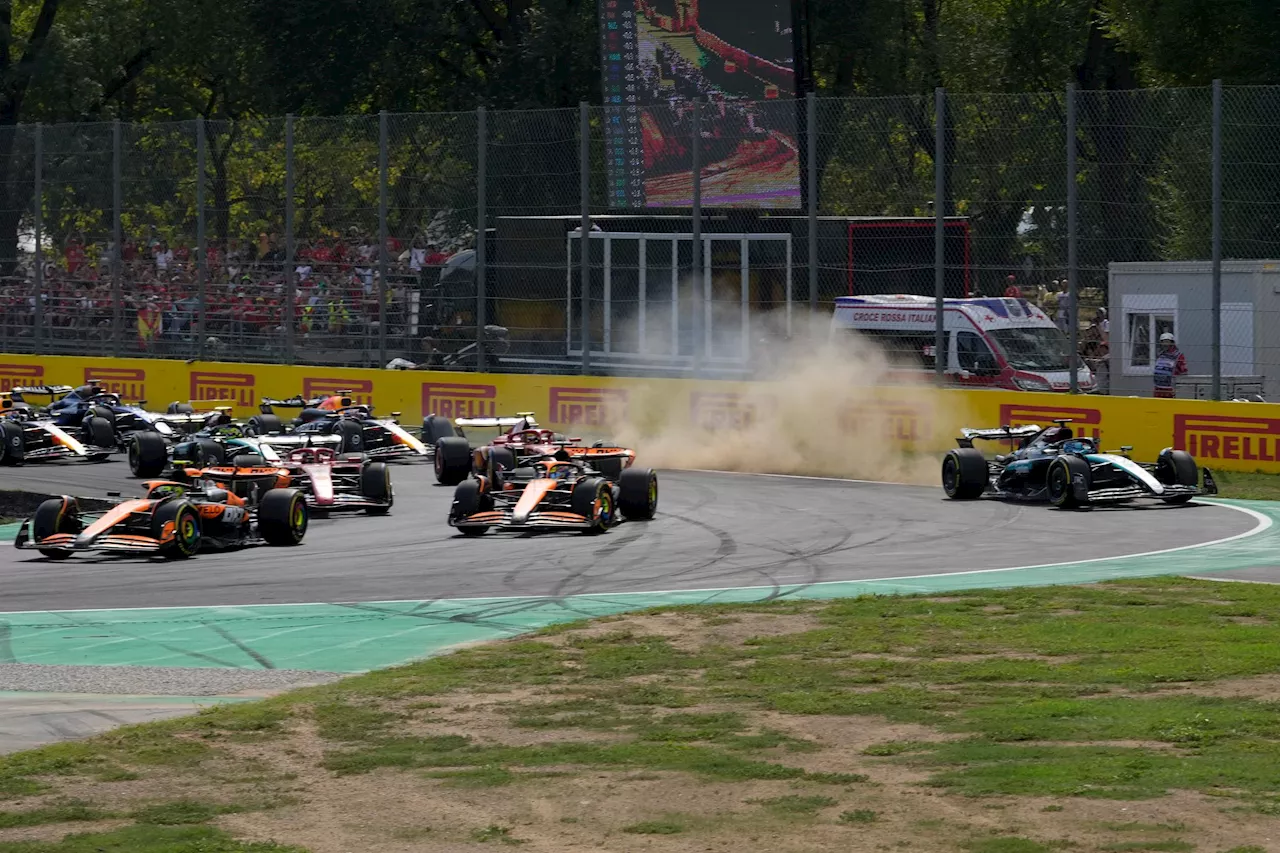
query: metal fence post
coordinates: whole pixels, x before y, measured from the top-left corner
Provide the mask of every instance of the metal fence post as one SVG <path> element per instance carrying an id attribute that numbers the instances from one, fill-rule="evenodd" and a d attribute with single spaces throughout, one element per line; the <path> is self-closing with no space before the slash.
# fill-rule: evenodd
<path id="1" fill-rule="evenodd" d="M 1079 367 L 1078 255 L 1077 216 L 1078 212 L 1077 165 L 1077 139 L 1076 88 L 1074 83 L 1070 83 L 1066 91 L 1067 233 L 1067 267 L 1069 302 L 1068 314 L 1070 351 L 1069 364 L 1070 375 L 1069 386 L 1071 393 L 1079 393 L 1078 377 Z"/>
<path id="2" fill-rule="evenodd" d="M 379 332 L 378 337 L 379 355 L 378 368 L 387 364 L 387 284 L 388 270 L 387 247 L 389 226 L 388 225 L 389 143 L 388 114 L 386 110 L 381 110 L 379 116 L 379 240 L 380 244 L 379 259 L 379 278 L 377 292 L 379 307 Z"/>
<path id="3" fill-rule="evenodd" d="M 476 329 L 477 355 L 476 368 L 478 372 L 486 371 L 487 365 L 485 326 L 487 322 L 487 125 L 487 110 L 483 107 L 477 107 L 477 222 L 475 275 L 476 291 Z"/>
<path id="4" fill-rule="evenodd" d="M 702 103 L 700 97 L 693 100 L 691 153 L 692 161 L 691 255 L 693 296 L 693 361 L 695 377 L 700 375 L 707 332 L 703 287 L 703 275 L 704 253 L 702 247 L 702 235 L 701 160 L 702 154 L 701 129 Z"/>
<path id="5" fill-rule="evenodd" d="M 818 187 L 816 97 L 815 92 L 811 91 L 806 94 L 807 132 L 808 249 L 809 305 L 812 321 L 818 310 L 819 264 L 818 253 Z"/>
<path id="6" fill-rule="evenodd" d="M 294 280 L 295 267 L 294 198 L 294 116 L 289 113 L 286 117 L 285 186 L 285 213 L 286 251 L 284 277 L 284 291 L 282 303 L 285 338 L 285 364 L 293 365 L 295 359 L 294 318 L 295 285 Z"/>
<path id="7" fill-rule="evenodd" d="M 1222 177 L 1222 160 L 1223 92 L 1221 80 L 1214 80 L 1212 92 L 1212 296 L 1212 383 L 1214 400 L 1222 400 L 1222 348 L 1221 333 L 1222 311 L 1222 206 L 1223 200 Z"/>
<path id="8" fill-rule="evenodd" d="M 943 384 L 948 355 L 945 344 L 944 321 L 945 275 L 945 242 L 944 238 L 946 205 L 945 194 L 945 118 L 946 100 L 944 88 L 938 87 L 935 91 L 935 195 L 934 199 L 935 215 L 935 298 L 936 302 L 935 345 L 935 376 L 939 385 Z"/>
<path id="9" fill-rule="evenodd" d="M 34 126 L 34 234 L 35 246 L 34 253 L 35 267 L 34 334 L 36 354 L 43 354 L 44 325 L 43 248 L 42 218 L 43 210 L 43 189 L 42 185 L 43 153 L 42 125 L 38 123 Z"/>
<path id="10" fill-rule="evenodd" d="M 591 359 L 590 246 L 590 142 L 589 105 L 583 100 L 579 105 L 580 119 L 579 124 L 580 146 L 580 276 L 580 322 L 582 345 L 581 373 L 588 376 L 591 368 Z"/>
<path id="11" fill-rule="evenodd" d="M 123 341 L 123 322 L 122 269 L 122 129 L 120 120 L 113 120 L 113 249 L 111 255 L 112 272 L 113 308 L 112 334 L 113 344 L 113 356 L 120 357 Z"/>
<path id="12" fill-rule="evenodd" d="M 206 133 L 203 115 L 195 119 L 197 141 L 196 194 L 197 220 L 197 297 L 198 301 L 197 338 L 197 355 L 202 360 L 206 357 L 207 317 L 207 245 L 205 195 L 206 167 Z"/>

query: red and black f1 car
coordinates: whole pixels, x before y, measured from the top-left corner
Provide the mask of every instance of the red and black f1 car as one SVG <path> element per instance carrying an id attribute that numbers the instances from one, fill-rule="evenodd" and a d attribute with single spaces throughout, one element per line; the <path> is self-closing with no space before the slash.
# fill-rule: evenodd
<path id="1" fill-rule="evenodd" d="M 158 555 L 170 559 L 187 559 L 203 549 L 225 549 L 260 545 L 289 546 L 301 544 L 310 520 L 305 499 L 297 489 L 273 488 L 247 498 L 228 490 L 225 485 L 240 486 L 247 481 L 232 475 L 228 484 L 149 481 L 143 498 L 122 499 L 105 511 L 82 512 L 75 497 L 66 495 L 43 502 L 32 517 L 22 523 L 15 544 L 18 549 L 34 549 L 50 559 L 65 559 L 78 552 L 95 551 L 122 554 Z"/>
<path id="2" fill-rule="evenodd" d="M 624 520 L 649 520 L 656 514 L 658 483 L 656 472 L 651 469 L 628 468 L 613 482 L 588 465 L 587 460 L 573 457 L 562 448 L 554 454 L 524 461 L 510 472 L 500 468 L 459 483 L 447 522 L 465 535 L 480 536 L 492 527 L 502 530 L 577 530 L 592 534 L 604 533 Z"/>
<path id="3" fill-rule="evenodd" d="M 507 431 L 496 436 L 489 443 L 473 448 L 465 435 L 443 437 L 437 440 L 433 459 L 437 481 L 445 485 L 458 485 L 474 472 L 491 472 L 496 466 L 510 471 L 518 466 L 563 451 L 573 458 L 583 458 L 596 471 L 614 480 L 634 464 L 635 454 L 632 450 L 599 440 L 589 447 L 581 445 L 581 438 L 569 437 L 538 426 L 532 412 L 520 412 L 513 418 L 493 418 L 459 419 L 455 422 L 460 433 L 463 427 L 508 427 Z"/>

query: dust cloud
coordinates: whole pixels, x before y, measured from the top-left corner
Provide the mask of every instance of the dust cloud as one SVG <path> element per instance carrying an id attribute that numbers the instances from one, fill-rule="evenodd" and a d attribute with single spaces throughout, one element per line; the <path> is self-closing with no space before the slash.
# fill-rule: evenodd
<path id="1" fill-rule="evenodd" d="M 658 382 L 632 391 L 626 426 L 612 438 L 637 451 L 637 463 L 646 467 L 698 469 L 821 476 L 923 484 L 939 483 L 939 448 L 946 445 L 957 416 L 955 399 L 939 393 L 926 374 L 906 375 L 874 341 L 852 333 L 830 335 L 830 314 L 793 313 L 788 336 L 784 312 L 753 315 L 751 319 L 751 381 L 702 382 L 688 395 L 672 394 L 670 386 Z M 725 332 L 712 341 L 712 353 L 739 352 L 741 336 Z M 671 339 L 657 332 L 646 337 L 649 352 L 670 352 Z M 711 328 L 736 330 L 741 324 L 741 315 L 717 317 Z"/>

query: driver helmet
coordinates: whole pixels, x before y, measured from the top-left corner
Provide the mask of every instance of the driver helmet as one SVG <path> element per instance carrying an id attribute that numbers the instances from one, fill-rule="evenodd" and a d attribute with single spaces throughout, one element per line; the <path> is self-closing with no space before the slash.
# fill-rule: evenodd
<path id="1" fill-rule="evenodd" d="M 1079 439 L 1072 439 L 1064 443 L 1062 448 L 1065 453 L 1076 453 L 1080 454 L 1087 453 L 1089 448 L 1085 442 Z"/>
<path id="2" fill-rule="evenodd" d="M 559 480 L 564 480 L 569 478 L 572 473 L 572 465 L 568 463 L 559 461 L 543 462 L 543 474 L 544 478 Z"/>

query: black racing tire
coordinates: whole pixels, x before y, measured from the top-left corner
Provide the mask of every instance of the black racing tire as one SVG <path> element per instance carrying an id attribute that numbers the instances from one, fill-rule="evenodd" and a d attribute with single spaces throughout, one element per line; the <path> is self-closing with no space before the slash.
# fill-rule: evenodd
<path id="1" fill-rule="evenodd" d="M 658 498 L 658 481 L 656 472 L 652 469 L 629 468 L 621 472 L 619 484 L 618 505 L 623 516 L 628 520 L 651 520 L 656 513 Z"/>
<path id="2" fill-rule="evenodd" d="M 259 414 L 250 418 L 246 425 L 245 434 L 251 436 L 264 436 L 272 434 L 284 434 L 284 427 L 281 418 L 274 414 Z"/>
<path id="3" fill-rule="evenodd" d="M 378 501 L 379 505 L 366 507 L 365 512 L 369 515 L 386 515 L 390 510 L 394 501 L 394 496 L 389 465 L 379 460 L 367 464 L 361 471 L 360 488 L 361 495 L 370 501 Z"/>
<path id="4" fill-rule="evenodd" d="M 1076 477 L 1082 477 L 1087 491 L 1091 485 L 1091 469 L 1087 461 L 1077 456 L 1060 456 L 1051 463 L 1046 474 L 1046 490 L 1050 501 L 1053 505 L 1064 509 L 1081 507 L 1088 504 L 1088 499 L 1081 500 L 1075 496 L 1074 481 Z"/>
<path id="5" fill-rule="evenodd" d="M 364 453 L 364 430 L 362 425 L 356 421 L 344 418 L 337 421 L 332 432 L 342 438 L 338 453 L 345 454 Z"/>
<path id="6" fill-rule="evenodd" d="M 128 460 L 131 473 L 137 478 L 148 479 L 161 476 L 169 463 L 168 444 L 158 432 L 138 432 L 133 435 L 128 447 Z"/>
<path id="7" fill-rule="evenodd" d="M 1186 451 L 1167 448 L 1161 452 L 1158 459 L 1155 474 L 1156 478 L 1165 485 L 1199 487 L 1199 470 L 1194 458 Z M 1195 495 L 1178 495 L 1161 498 L 1167 504 L 1185 504 L 1193 499 Z"/>
<path id="8" fill-rule="evenodd" d="M 430 415 L 423 419 L 420 436 L 424 445 L 434 446 L 439 439 L 450 437 L 454 437 L 456 433 L 453 425 L 449 419 L 436 415 Z"/>
<path id="9" fill-rule="evenodd" d="M 116 421 L 116 414 L 112 409 L 102 406 L 92 406 L 86 414 L 86 417 L 96 417 L 105 419 L 114 424 Z"/>
<path id="10" fill-rule="evenodd" d="M 188 403 L 175 401 L 167 405 L 166 414 L 194 414 L 194 407 Z"/>
<path id="11" fill-rule="evenodd" d="M 102 448 L 115 448 L 118 444 L 118 438 L 115 427 L 114 421 L 95 416 L 86 419 L 84 431 L 88 444 L 93 447 Z"/>
<path id="12" fill-rule="evenodd" d="M 517 466 L 517 458 L 515 453 L 511 448 L 505 447 L 490 447 L 488 450 L 488 456 L 491 468 L 490 473 L 505 472 L 513 471 Z"/>
<path id="13" fill-rule="evenodd" d="M 461 483 L 471 475 L 473 467 L 473 454 L 468 440 L 461 437 L 446 437 L 437 441 L 435 446 L 434 467 L 437 481 L 443 485 L 453 486 Z"/>
<path id="14" fill-rule="evenodd" d="M 60 533 L 78 534 L 82 528 L 79 518 L 78 502 L 73 498 L 52 498 L 40 503 L 32 519 L 31 530 L 32 541 L 37 544 L 50 536 Z M 49 548 L 39 548 L 40 553 L 49 559 L 62 560 L 71 557 L 73 552 L 69 550 Z"/>
<path id="15" fill-rule="evenodd" d="M 161 503 L 153 513 L 151 522 L 152 536 L 160 540 L 165 525 L 171 521 L 174 526 L 174 537 L 171 542 L 161 547 L 161 555 L 168 559 L 186 559 L 196 554 L 200 548 L 201 532 L 199 513 L 192 504 L 184 500 Z"/>
<path id="16" fill-rule="evenodd" d="M 309 512 L 304 495 L 296 489 L 278 488 L 268 490 L 263 494 L 258 506 L 258 533 L 268 545 L 278 547 L 289 547 L 301 544 L 305 536 L 309 520 Z"/>
<path id="17" fill-rule="evenodd" d="M 256 468 L 265 467 L 267 463 L 262 455 L 255 453 L 239 453 L 231 459 L 231 465 L 237 468 Z"/>
<path id="18" fill-rule="evenodd" d="M 610 481 L 618 481 L 626 469 L 625 466 L 625 459 L 609 457 L 594 459 L 588 456 L 584 457 L 589 465 Z"/>
<path id="19" fill-rule="evenodd" d="M 616 522 L 616 510 L 612 486 L 606 479 L 597 477 L 591 477 L 582 480 L 575 484 L 570 499 L 572 513 L 584 516 L 591 525 L 584 532 L 591 535 L 601 534 L 609 530 Z"/>
<path id="20" fill-rule="evenodd" d="M 450 512 L 450 518 L 455 522 L 479 512 L 491 510 L 494 505 L 492 496 L 484 490 L 485 483 L 478 479 L 469 479 L 457 484 Z M 486 525 L 461 525 L 456 527 L 464 536 L 480 536 L 485 534 L 490 527 Z"/>
<path id="21" fill-rule="evenodd" d="M 956 500 L 971 500 L 979 498 L 986 492 L 989 484 L 989 471 L 988 464 L 981 451 L 974 448 L 956 448 L 949 451 L 943 460 L 941 477 L 944 491 L 949 498 Z"/>
<path id="22" fill-rule="evenodd" d="M 223 465 L 226 461 L 227 449 L 224 444 L 210 439 L 198 439 L 196 443 L 198 451 L 197 463 L 203 467 L 214 467 Z"/>
<path id="23" fill-rule="evenodd" d="M 25 435 L 23 430 L 18 424 L 7 422 L 0 422 L 0 465 L 21 465 L 25 455 Z"/>

